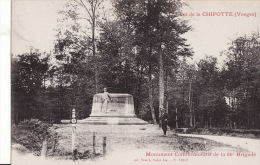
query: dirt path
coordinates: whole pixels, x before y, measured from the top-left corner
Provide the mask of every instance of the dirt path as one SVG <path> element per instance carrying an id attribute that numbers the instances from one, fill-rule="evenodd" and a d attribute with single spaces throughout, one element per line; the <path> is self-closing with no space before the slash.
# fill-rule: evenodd
<path id="1" fill-rule="evenodd" d="M 230 145 L 234 147 L 240 147 L 245 149 L 249 151 L 249 152 L 253 152 L 257 154 L 258 156 L 260 153 L 260 140 L 258 139 L 241 138 L 237 137 L 218 136 L 208 135 L 204 135 L 186 134 L 178 134 L 179 136 L 188 137 L 194 137 L 207 139 L 216 141 L 217 142 L 224 143 L 222 144 Z"/>

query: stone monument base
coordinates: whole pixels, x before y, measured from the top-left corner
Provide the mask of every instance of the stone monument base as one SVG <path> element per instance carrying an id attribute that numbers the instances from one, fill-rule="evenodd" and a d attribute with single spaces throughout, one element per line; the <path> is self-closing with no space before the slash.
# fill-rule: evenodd
<path id="1" fill-rule="evenodd" d="M 140 119 L 135 116 L 134 105 L 133 96 L 129 94 L 119 93 L 113 93 L 109 94 L 106 92 L 107 93 L 103 93 L 95 94 L 93 97 L 93 101 L 91 113 L 89 117 L 85 119 L 76 121 L 79 124 L 85 124 L 104 125 L 142 125 L 147 124 L 149 123 L 145 121 Z M 70 123 L 70 120 L 62 120 L 61 123 Z M 108 94 L 109 96 L 110 100 L 107 100 Z"/>
<path id="2" fill-rule="evenodd" d="M 136 117 L 127 117 L 109 116 L 92 116 L 94 117 L 89 117 L 85 119 L 79 120 L 77 122 L 78 124 L 82 124 L 99 125 L 144 125 L 149 123 L 145 121 Z M 70 120 L 62 120 L 61 122 L 64 124 L 66 124 L 70 123 Z"/>

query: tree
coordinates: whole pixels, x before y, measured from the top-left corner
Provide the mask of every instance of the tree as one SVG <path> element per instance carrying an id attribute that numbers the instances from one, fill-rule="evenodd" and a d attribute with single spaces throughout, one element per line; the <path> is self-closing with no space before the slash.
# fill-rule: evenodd
<path id="1" fill-rule="evenodd" d="M 221 82 L 220 72 L 218 68 L 217 67 L 217 59 L 213 57 L 207 56 L 206 59 L 203 59 L 199 61 L 198 66 L 198 75 L 199 80 L 196 85 L 199 87 L 197 92 L 198 102 L 197 107 L 199 110 L 197 114 L 201 116 L 202 120 L 202 126 L 208 127 L 212 127 L 212 122 L 217 116 L 221 115 L 220 110 L 222 109 L 219 109 L 220 105 L 221 104 L 225 104 L 225 102 L 223 102 L 224 98 L 223 92 L 224 88 L 224 87 Z M 214 125 L 216 125 L 215 122 Z M 222 103 L 221 102 L 222 99 Z"/>
<path id="2" fill-rule="evenodd" d="M 131 27 L 132 27 L 134 35 L 136 36 L 136 46 L 139 50 L 147 55 L 146 57 L 149 61 L 148 65 L 149 88 L 149 99 L 151 112 L 153 117 L 154 123 L 156 123 L 153 105 L 153 98 L 152 94 L 153 89 L 152 78 L 154 76 L 152 72 L 152 68 L 155 58 L 158 62 L 157 65 L 159 69 L 159 109 L 159 117 L 161 113 L 161 109 L 165 108 L 164 101 L 164 78 L 165 80 L 164 71 L 164 60 L 174 61 L 178 55 L 184 55 L 188 56 L 191 55 L 190 50 L 186 48 L 185 39 L 181 38 L 180 35 L 188 31 L 189 29 L 185 22 L 181 21 L 177 16 L 177 12 L 179 11 L 181 3 L 176 1 L 157 0 L 137 1 L 122 0 L 116 2 L 115 5 L 116 10 L 121 21 Z M 164 46 L 166 50 L 161 50 Z"/>
<path id="3" fill-rule="evenodd" d="M 12 100 L 12 108 L 13 120 L 16 124 L 21 120 L 25 119 L 36 118 L 41 118 L 41 113 L 38 109 L 38 101 L 37 99 L 40 89 L 44 88 L 44 84 L 45 78 L 48 68 L 48 56 L 46 57 L 40 58 L 41 54 L 36 50 L 31 50 L 31 52 L 27 54 L 23 54 L 18 56 L 18 58 L 12 58 L 12 76 L 11 80 Z"/>
<path id="4" fill-rule="evenodd" d="M 71 23 L 72 23 L 71 30 L 70 32 L 67 28 L 66 33 L 64 33 L 66 37 L 62 39 L 65 42 L 67 47 L 70 47 L 67 49 L 75 49 L 73 50 L 85 54 L 90 50 L 92 51 L 93 60 L 94 64 L 95 80 L 95 92 L 98 93 L 99 91 L 99 69 L 98 58 L 96 50 L 96 34 L 97 28 L 98 10 L 103 0 L 74 0 L 69 2 L 66 6 L 67 9 L 59 12 L 59 13 L 64 14 L 67 18 L 64 19 L 66 20 L 70 19 Z M 91 28 L 91 35 L 89 35 L 89 25 Z M 82 38 L 82 40 L 79 39 Z M 91 44 L 88 43 L 90 42 Z"/>
<path id="5" fill-rule="evenodd" d="M 254 33 L 250 36 L 245 36 L 239 37 L 234 40 L 226 53 L 228 57 L 228 60 L 226 64 L 225 75 L 228 78 L 226 84 L 226 93 L 227 97 L 230 101 L 230 110 L 233 112 L 231 117 L 232 123 L 237 123 L 237 126 L 242 127 L 252 128 L 259 127 L 259 123 L 257 117 L 256 117 L 259 113 L 258 109 L 259 105 L 259 87 L 258 89 L 259 81 L 259 60 L 260 56 L 259 52 L 260 48 L 259 41 L 260 37 L 259 33 Z"/>

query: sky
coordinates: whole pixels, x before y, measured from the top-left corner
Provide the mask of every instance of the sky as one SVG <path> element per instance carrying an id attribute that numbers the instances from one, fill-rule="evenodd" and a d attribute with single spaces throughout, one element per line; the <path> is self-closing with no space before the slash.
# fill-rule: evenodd
<path id="1" fill-rule="evenodd" d="M 260 1 L 187 1 L 189 5 L 183 7 L 183 13 L 194 13 L 195 16 L 180 16 L 182 19 L 189 20 L 189 24 L 193 29 L 182 36 L 187 39 L 187 42 L 194 51 L 193 61 L 197 61 L 205 57 L 205 55 L 211 55 L 218 58 L 220 62 L 224 60 L 225 56 L 220 56 L 220 52 L 227 50 L 229 44 L 231 40 L 242 35 L 249 35 L 254 31 L 260 31 Z M 44 53 L 53 50 L 53 43 L 55 39 L 57 24 L 58 26 L 57 19 L 60 18 L 58 11 L 62 9 L 66 2 L 66 0 L 14 0 L 12 6 L 12 53 L 15 55 L 27 52 L 29 51 L 31 46 L 37 48 Z M 248 13 L 255 13 L 257 17 L 251 17 L 241 16 L 237 17 L 233 16 L 196 16 L 196 13 L 202 14 L 204 12 L 231 12 L 234 14 L 235 12 Z"/>
<path id="2" fill-rule="evenodd" d="M 226 1 L 222 2 L 216 1 L 196 1 L 192 2 L 189 2 L 189 6 L 184 7 L 183 11 L 188 13 L 192 12 L 193 13 L 214 12 L 232 12 L 234 16 L 189 16 L 191 17 L 181 16 L 190 21 L 189 25 L 192 25 L 193 30 L 188 32 L 184 35 L 190 45 L 193 49 L 194 53 L 194 60 L 197 61 L 200 59 L 205 57 L 205 55 L 211 55 L 218 58 L 219 62 L 222 63 L 225 58 L 224 56 L 220 56 L 220 52 L 227 50 L 228 47 L 232 40 L 238 37 L 252 34 L 252 32 L 260 31 L 260 1 Z M 248 13 L 256 12 L 256 17 L 247 17 L 243 16 L 235 17 L 234 14 L 235 12 Z"/>

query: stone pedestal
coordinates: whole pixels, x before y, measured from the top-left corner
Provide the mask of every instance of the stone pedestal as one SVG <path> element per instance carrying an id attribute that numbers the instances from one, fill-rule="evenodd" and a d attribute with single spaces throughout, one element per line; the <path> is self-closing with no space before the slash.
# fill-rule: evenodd
<path id="1" fill-rule="evenodd" d="M 100 117 L 104 116 L 117 117 L 133 117 L 135 116 L 134 107 L 133 96 L 129 94 L 123 94 L 113 93 L 109 94 L 111 100 L 108 101 L 107 106 L 104 104 L 106 104 L 103 97 L 103 93 L 99 93 L 99 94 L 94 95 L 93 99 L 92 110 L 90 116 L 91 117 Z M 107 109 L 104 108 L 107 107 Z"/>
<path id="2" fill-rule="evenodd" d="M 129 94 L 123 94 L 113 93 L 109 94 L 111 100 L 109 101 L 108 102 L 108 106 L 104 105 L 103 93 L 99 93 L 99 94 L 94 95 L 93 100 L 92 111 L 89 117 L 81 121 L 82 123 L 91 124 L 100 124 L 105 125 L 109 124 L 114 125 L 140 125 L 147 124 L 149 123 L 136 117 L 135 113 L 134 108 L 133 96 Z M 107 106 L 107 109 L 103 109 L 106 108 Z"/>
<path id="3" fill-rule="evenodd" d="M 99 94 L 94 95 L 93 99 L 92 110 L 90 117 L 87 118 L 82 120 L 78 120 L 77 124 L 83 124 L 104 125 L 142 125 L 147 124 L 149 123 L 145 121 L 136 117 L 135 113 L 134 108 L 133 96 L 129 94 L 121 94 L 113 93 L 109 94 L 111 101 L 108 101 L 108 104 L 104 106 L 103 103 L 104 105 L 103 93 L 99 93 Z M 68 120 L 62 120 L 61 122 L 65 124 L 71 122 Z"/>

